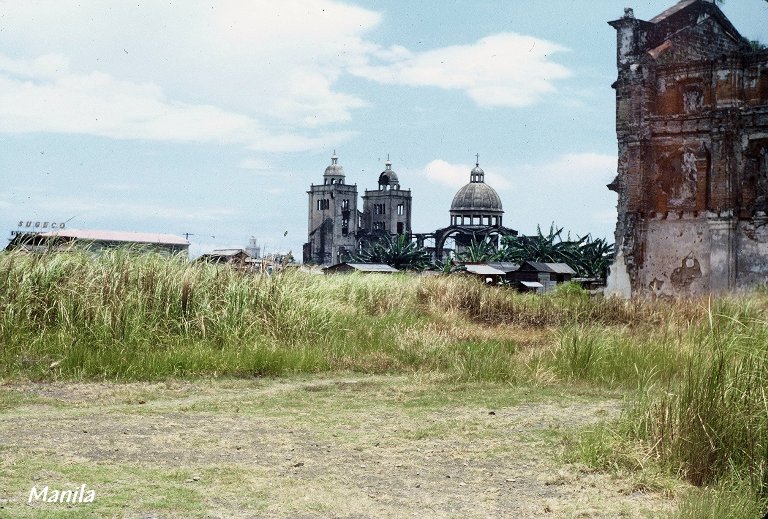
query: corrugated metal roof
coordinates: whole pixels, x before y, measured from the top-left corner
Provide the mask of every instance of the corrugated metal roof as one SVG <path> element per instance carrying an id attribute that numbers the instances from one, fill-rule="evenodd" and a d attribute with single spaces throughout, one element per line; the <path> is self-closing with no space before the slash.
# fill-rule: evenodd
<path id="1" fill-rule="evenodd" d="M 466 271 L 473 274 L 484 275 L 505 275 L 504 271 L 497 269 L 488 265 L 467 264 L 465 265 Z"/>
<path id="2" fill-rule="evenodd" d="M 530 266 L 535 270 L 539 272 L 552 272 L 550 268 L 543 262 L 527 261 L 524 263 Z"/>
<path id="3" fill-rule="evenodd" d="M 551 263 L 528 261 L 524 263 L 526 263 L 532 267 L 539 272 L 546 272 L 560 274 L 568 274 L 575 275 L 576 273 L 571 267 L 564 263 Z"/>
<path id="4" fill-rule="evenodd" d="M 568 274 L 575 275 L 576 273 L 570 266 L 564 263 L 545 263 L 550 268 L 552 272 L 559 274 Z"/>
<path id="5" fill-rule="evenodd" d="M 384 264 L 373 264 L 351 263 L 345 263 L 349 266 L 359 271 L 364 272 L 399 272 L 398 270 L 388 265 Z"/>
<path id="6" fill-rule="evenodd" d="M 492 267 L 505 272 L 506 273 L 515 271 L 519 269 L 520 264 L 511 262 L 492 262 L 487 264 Z"/>
<path id="7" fill-rule="evenodd" d="M 138 243 L 188 246 L 189 242 L 183 238 L 175 235 L 167 234 L 115 231 L 93 230 L 66 229 L 57 232 L 41 233 L 40 236 L 47 237 L 57 237 L 94 241 L 115 242 Z"/>
<path id="8" fill-rule="evenodd" d="M 235 256 L 242 253 L 250 257 L 250 255 L 243 249 L 216 249 L 206 255 L 215 256 Z"/>

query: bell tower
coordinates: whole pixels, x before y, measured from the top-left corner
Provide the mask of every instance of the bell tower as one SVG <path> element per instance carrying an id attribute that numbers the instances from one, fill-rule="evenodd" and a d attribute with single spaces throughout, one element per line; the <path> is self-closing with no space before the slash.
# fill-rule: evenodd
<path id="1" fill-rule="evenodd" d="M 303 255 L 304 263 L 330 265 L 345 261 L 356 249 L 358 228 L 357 195 L 357 186 L 346 184 L 345 174 L 342 166 L 338 164 L 338 158 L 334 150 L 330 165 L 325 170 L 322 184 L 316 185 L 312 184 L 308 192 L 308 242 L 304 244 Z"/>
<path id="2" fill-rule="evenodd" d="M 383 235 L 397 235 L 404 234 L 408 235 L 412 234 L 411 219 L 411 191 L 402 189 L 397 174 L 392 169 L 392 164 L 388 156 L 385 166 L 385 170 L 379 176 L 377 190 L 366 190 L 363 199 L 363 214 L 364 226 L 370 236 Z"/>

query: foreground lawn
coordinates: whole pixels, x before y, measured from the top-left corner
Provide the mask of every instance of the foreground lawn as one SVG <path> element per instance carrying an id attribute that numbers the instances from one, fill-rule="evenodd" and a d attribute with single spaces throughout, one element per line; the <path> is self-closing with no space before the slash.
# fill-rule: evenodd
<path id="1" fill-rule="evenodd" d="M 421 376 L 307 376 L 257 380 L 175 381 L 160 383 L 15 383 L 0 388 L 0 450 L 0 516 L 23 517 L 392 517 L 657 517 L 675 505 L 663 492 L 649 492 L 631 475 L 597 473 L 581 465 L 562 462 L 563 446 L 580 430 L 617 417 L 621 405 L 614 393 L 566 389 L 537 389 L 485 383 L 452 383 Z M 26 503 L 32 486 L 75 490 L 82 484 L 97 494 L 93 503 Z"/>

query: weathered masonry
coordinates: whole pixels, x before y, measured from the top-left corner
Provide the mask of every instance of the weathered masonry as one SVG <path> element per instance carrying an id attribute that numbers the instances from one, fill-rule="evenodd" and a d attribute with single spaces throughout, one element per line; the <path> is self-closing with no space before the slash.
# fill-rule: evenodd
<path id="1" fill-rule="evenodd" d="M 379 176 L 377 190 L 365 190 L 362 212 L 358 210 L 358 193 L 356 184 L 347 184 L 343 167 L 339 163 L 335 151 L 330 164 L 325 170 L 322 185 L 311 185 L 309 192 L 308 223 L 308 240 L 303 249 L 303 262 L 328 265 L 344 262 L 368 242 L 386 235 L 391 236 L 411 234 L 411 210 L 412 198 L 410 190 L 401 188 L 397 174 L 392 169 L 389 157 L 385 164 L 385 169 Z"/>
<path id="2" fill-rule="evenodd" d="M 615 260 L 608 279 L 608 292 L 631 296 L 635 295 L 682 296 L 749 288 L 768 280 L 768 52 L 744 39 L 712 0 L 684 0 L 649 21 L 635 19 L 632 9 L 626 9 L 623 18 L 609 22 L 617 31 L 616 127 L 618 142 L 618 175 L 608 187 L 618 193 Z"/>

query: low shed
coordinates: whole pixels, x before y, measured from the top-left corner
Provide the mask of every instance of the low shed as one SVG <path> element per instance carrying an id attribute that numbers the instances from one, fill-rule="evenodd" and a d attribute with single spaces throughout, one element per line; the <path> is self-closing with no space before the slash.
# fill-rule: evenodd
<path id="1" fill-rule="evenodd" d="M 190 243 L 185 239 L 176 235 L 156 233 L 99 230 L 84 230 L 68 228 L 50 232 L 38 233 L 27 233 L 15 236 L 11 243 L 7 246 L 5 250 L 23 250 L 33 252 L 41 252 L 63 250 L 67 250 L 74 246 L 80 247 L 97 254 L 103 251 L 120 247 L 129 247 L 136 251 L 187 255 Z"/>
<path id="2" fill-rule="evenodd" d="M 216 249 L 209 253 L 201 255 L 198 260 L 204 262 L 222 264 L 230 264 L 240 266 L 246 266 L 251 258 L 249 254 L 243 249 Z"/>
<path id="3" fill-rule="evenodd" d="M 542 284 L 544 292 L 553 289 L 557 284 L 569 281 L 575 276 L 576 272 L 568 265 L 564 263 L 553 263 L 526 261 L 521 264 L 519 269 L 514 272 L 514 279 L 518 282 L 538 282 Z"/>
<path id="4" fill-rule="evenodd" d="M 465 264 L 465 268 L 467 273 L 483 279 L 484 282 L 488 284 L 497 284 L 503 280 L 505 276 L 505 271 L 498 269 L 486 264 Z"/>
<path id="5" fill-rule="evenodd" d="M 389 274 L 399 272 L 397 269 L 385 264 L 371 264 L 357 263 L 343 262 L 324 268 L 323 271 L 326 274 L 333 274 L 357 272 L 368 273 L 382 273 Z"/>

